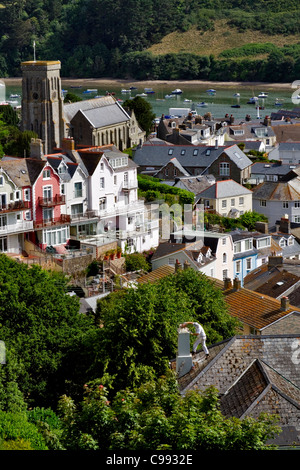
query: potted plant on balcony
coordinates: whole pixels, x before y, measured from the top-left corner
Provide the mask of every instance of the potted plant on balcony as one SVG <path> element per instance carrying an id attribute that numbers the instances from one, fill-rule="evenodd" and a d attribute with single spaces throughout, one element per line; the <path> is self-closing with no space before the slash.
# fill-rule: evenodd
<path id="1" fill-rule="evenodd" d="M 110 259 L 113 260 L 115 259 L 116 251 L 115 249 L 111 249 L 110 251 L 109 249 Z"/>
<path id="2" fill-rule="evenodd" d="M 107 260 L 105 261 L 109 260 L 109 251 L 105 252 L 104 256 L 104 260 Z"/>
<path id="3" fill-rule="evenodd" d="M 117 246 L 117 258 L 121 258 L 122 254 L 122 250 L 120 246 Z"/>

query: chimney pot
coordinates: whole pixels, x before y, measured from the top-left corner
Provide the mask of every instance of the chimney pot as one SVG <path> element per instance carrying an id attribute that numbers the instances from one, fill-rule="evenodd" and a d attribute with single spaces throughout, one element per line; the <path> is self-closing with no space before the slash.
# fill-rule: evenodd
<path id="1" fill-rule="evenodd" d="M 241 287 L 241 283 L 240 279 L 236 277 L 234 280 L 234 289 L 237 291 L 239 291 Z"/>
<path id="2" fill-rule="evenodd" d="M 286 311 L 288 310 L 290 305 L 289 306 L 289 301 L 288 296 L 287 298 L 286 296 L 281 298 L 281 310 Z"/>
<path id="3" fill-rule="evenodd" d="M 176 259 L 175 266 L 175 272 L 178 272 L 181 268 L 181 264 L 178 259 Z"/>
<path id="4" fill-rule="evenodd" d="M 224 281 L 224 289 L 226 290 L 232 288 L 232 283 L 230 278 L 225 278 Z"/>

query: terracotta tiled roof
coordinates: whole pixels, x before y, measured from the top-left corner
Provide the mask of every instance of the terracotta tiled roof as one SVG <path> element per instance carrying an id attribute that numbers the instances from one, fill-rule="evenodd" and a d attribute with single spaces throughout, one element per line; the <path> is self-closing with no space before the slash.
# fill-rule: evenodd
<path id="1" fill-rule="evenodd" d="M 144 275 L 137 279 L 137 283 L 141 283 L 154 282 L 159 280 L 169 275 L 174 273 L 175 269 L 174 266 L 166 265 L 164 265 L 156 269 L 151 272 Z"/>
<path id="2" fill-rule="evenodd" d="M 239 290 L 231 289 L 223 291 L 228 308 L 228 313 L 237 318 L 244 323 L 256 329 L 260 330 L 266 327 L 276 321 L 295 311 L 300 313 L 300 308 L 291 306 L 286 310 L 281 310 L 281 301 L 270 296 L 249 290 L 241 287 Z"/>

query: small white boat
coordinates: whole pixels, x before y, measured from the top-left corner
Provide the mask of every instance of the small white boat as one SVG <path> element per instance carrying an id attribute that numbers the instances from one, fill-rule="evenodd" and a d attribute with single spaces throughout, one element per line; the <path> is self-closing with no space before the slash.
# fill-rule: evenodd
<path id="1" fill-rule="evenodd" d="M 184 99 L 184 102 L 192 102 L 192 100 L 190 99 Z"/>
<path id="2" fill-rule="evenodd" d="M 90 93 L 96 92 L 96 94 L 98 90 L 96 89 L 87 89 L 87 92 L 92 92 Z"/>
<path id="3" fill-rule="evenodd" d="M 10 99 L 17 99 L 21 97 L 19 94 L 11 94 L 9 98 Z"/>
<path id="4" fill-rule="evenodd" d="M 144 88 L 144 92 L 147 94 L 151 94 L 155 93 L 152 88 L 146 88 L 148 87 Z"/>
<path id="5" fill-rule="evenodd" d="M 248 104 L 254 104 L 258 101 L 258 97 L 254 96 L 252 97 L 251 97 L 247 103 Z"/>
<path id="6" fill-rule="evenodd" d="M 275 106 L 282 106 L 283 104 L 283 100 L 282 100 L 278 98 L 276 98 L 275 101 Z"/>
<path id="7" fill-rule="evenodd" d="M 168 94 L 166 95 L 165 96 L 166 99 L 174 98 L 175 96 L 176 95 Z"/>
<path id="8" fill-rule="evenodd" d="M 207 93 L 211 95 L 215 95 L 216 94 L 216 90 L 214 89 L 209 89 L 205 91 L 207 92 L 205 93 Z"/>
<path id="9" fill-rule="evenodd" d="M 131 93 L 131 90 L 129 89 L 123 89 L 122 88 L 121 93 Z"/>
<path id="10" fill-rule="evenodd" d="M 258 98 L 268 98 L 268 93 L 262 92 L 258 95 Z"/>
<path id="11" fill-rule="evenodd" d="M 177 88 L 177 89 L 174 90 L 170 93 L 173 94 L 182 94 L 182 90 Z"/>
<path id="12" fill-rule="evenodd" d="M 145 93 L 139 93 L 141 94 L 136 94 L 136 96 L 145 97 L 148 95 Z"/>
<path id="13" fill-rule="evenodd" d="M 236 97 L 240 97 L 240 93 L 234 93 L 233 96 Z"/>
<path id="14" fill-rule="evenodd" d="M 202 103 L 197 103 L 196 106 L 199 107 L 207 107 L 207 103 L 205 102 L 200 102 Z"/>

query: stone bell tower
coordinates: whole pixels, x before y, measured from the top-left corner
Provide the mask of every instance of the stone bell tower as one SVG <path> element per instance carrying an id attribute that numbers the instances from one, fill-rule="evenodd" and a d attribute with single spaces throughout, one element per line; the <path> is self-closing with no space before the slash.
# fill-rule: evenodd
<path id="1" fill-rule="evenodd" d="M 38 136 L 42 141 L 45 154 L 53 153 L 54 147 L 60 147 L 63 139 L 66 135 L 66 123 L 64 115 L 64 108 L 61 85 L 60 72 L 61 65 L 60 61 L 39 61 L 29 61 L 21 63 L 22 77 L 22 131 L 28 130 L 36 132 Z"/>

